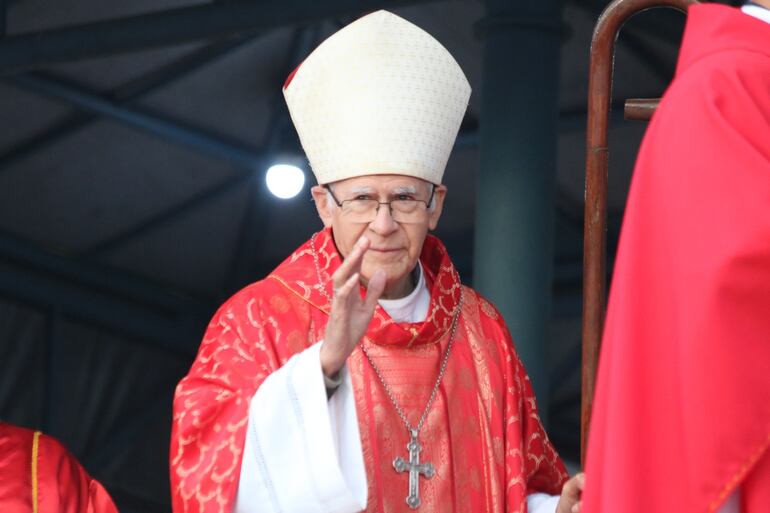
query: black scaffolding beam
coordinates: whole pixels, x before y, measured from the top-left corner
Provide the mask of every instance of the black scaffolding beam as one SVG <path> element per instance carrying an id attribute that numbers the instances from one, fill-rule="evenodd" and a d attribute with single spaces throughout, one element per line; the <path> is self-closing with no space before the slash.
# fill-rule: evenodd
<path id="1" fill-rule="evenodd" d="M 128 336 L 151 347 L 187 359 L 193 356 L 211 309 L 209 301 L 191 297 L 116 270 L 80 261 L 37 248 L 26 242 L 5 234 L 0 234 L 0 296 L 26 302 L 43 309 L 54 308 L 59 316 L 82 320 Z"/>
<path id="2" fill-rule="evenodd" d="M 236 35 L 250 34 L 286 25 L 311 23 L 323 19 L 430 1 L 433 0 L 336 0 L 332 2 L 307 0 L 257 2 L 240 0 L 231 2 L 218 2 L 168 10 L 98 22 L 10 36 L 0 41 L 0 76 L 6 76 L 65 62 L 80 60 Z"/>
<path id="3" fill-rule="evenodd" d="M 261 163 L 262 157 L 258 150 L 229 139 L 222 135 L 213 133 L 201 127 L 196 127 L 184 122 L 153 112 L 148 109 L 131 108 L 101 96 L 95 92 L 89 91 L 84 86 L 47 73 L 37 72 L 22 75 L 12 78 L 11 82 L 19 87 L 70 103 L 83 110 L 109 117 L 122 123 L 209 156 L 231 162 L 240 167 L 250 170 L 256 169 Z"/>
<path id="4" fill-rule="evenodd" d="M 215 42 L 189 53 L 146 74 L 129 80 L 110 93 L 108 99 L 119 105 L 127 105 L 166 86 L 199 69 L 228 53 L 244 45 L 254 39 L 239 37 Z M 43 131 L 24 140 L 9 150 L 0 154 L 0 173 L 11 169 L 12 165 L 41 151 L 64 138 L 102 118 L 91 111 L 78 111 L 62 118 Z"/>

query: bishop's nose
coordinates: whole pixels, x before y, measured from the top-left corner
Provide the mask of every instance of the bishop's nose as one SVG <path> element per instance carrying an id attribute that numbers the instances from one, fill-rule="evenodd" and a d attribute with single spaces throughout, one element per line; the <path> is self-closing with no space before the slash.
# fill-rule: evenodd
<path id="1" fill-rule="evenodd" d="M 384 236 L 389 234 L 398 229 L 398 223 L 393 219 L 390 204 L 380 204 L 374 220 L 370 224 L 370 228 L 376 233 Z"/>

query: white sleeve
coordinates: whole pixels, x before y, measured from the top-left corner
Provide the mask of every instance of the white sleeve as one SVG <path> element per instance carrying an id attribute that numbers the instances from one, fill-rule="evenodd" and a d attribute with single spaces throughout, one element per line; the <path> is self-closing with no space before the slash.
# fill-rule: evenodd
<path id="1" fill-rule="evenodd" d="M 530 513 L 555 513 L 560 497 L 557 495 L 553 496 L 545 493 L 533 493 L 527 496 L 527 511 Z"/>
<path id="2" fill-rule="evenodd" d="M 367 484 L 351 381 L 345 366 L 342 370 L 343 382 L 328 402 L 320 364 L 320 342 L 293 357 L 280 369 L 271 374 L 258 389 L 251 402 L 239 484 L 233 513 L 292 512 L 325 513 L 356 513 L 366 508 Z"/>
<path id="3" fill-rule="evenodd" d="M 534 493 L 527 496 L 527 511 L 530 513 L 554 513 L 556 509 L 560 497 L 542 493 Z M 736 489 L 718 511 L 718 513 L 739 513 L 740 495 L 740 489 Z"/>

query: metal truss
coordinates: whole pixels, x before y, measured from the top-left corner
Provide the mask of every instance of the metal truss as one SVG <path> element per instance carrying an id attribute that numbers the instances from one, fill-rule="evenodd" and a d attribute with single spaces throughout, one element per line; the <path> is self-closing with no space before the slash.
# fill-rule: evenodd
<path id="1" fill-rule="evenodd" d="M 108 94 L 105 99 L 119 106 L 128 105 L 194 72 L 215 60 L 252 41 L 254 37 L 236 37 L 209 44 L 178 59 L 170 62 L 148 73 L 127 81 Z M 81 111 L 69 115 L 54 124 L 41 133 L 30 137 L 13 148 L 0 155 L 0 173 L 7 171 L 9 167 L 86 127 L 102 117 L 89 111 Z"/>
<path id="2" fill-rule="evenodd" d="M 193 356 L 211 307 L 207 301 L 184 296 L 141 279 L 100 267 L 93 263 L 87 263 L 43 251 L 17 239 L 7 236 L 0 236 L 0 295 L 29 303 L 44 310 L 53 308 L 58 318 L 66 317 L 81 320 L 127 336 L 164 352 L 187 359 Z"/>
<path id="3" fill-rule="evenodd" d="M 353 13 L 367 12 L 386 7 L 391 8 L 434 0 L 342 0 L 328 1 L 306 0 L 261 2 L 238 0 L 239 1 L 210 3 L 122 18 L 6 37 L 0 44 L 0 77 L 71 61 L 92 58 L 241 34 L 250 34 L 288 25 L 305 24 Z"/>
<path id="4" fill-rule="evenodd" d="M 260 164 L 262 159 L 259 151 L 201 127 L 194 126 L 147 109 L 133 108 L 121 105 L 89 90 L 84 86 L 67 80 L 50 73 L 34 72 L 11 78 L 11 82 L 28 90 L 71 103 L 81 109 L 110 118 L 173 143 L 180 144 L 205 155 L 230 162 L 247 170 L 255 170 Z"/>

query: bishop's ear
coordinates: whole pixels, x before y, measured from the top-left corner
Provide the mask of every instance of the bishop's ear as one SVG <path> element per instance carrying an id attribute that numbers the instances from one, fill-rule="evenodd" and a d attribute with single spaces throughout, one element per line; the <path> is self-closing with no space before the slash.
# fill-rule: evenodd
<path id="1" fill-rule="evenodd" d="M 329 228 L 332 224 L 332 208 L 330 195 L 324 187 L 320 185 L 317 185 L 311 188 L 311 192 L 318 214 L 325 227 Z"/>
<path id="2" fill-rule="evenodd" d="M 435 230 L 441 215 L 444 201 L 447 191 L 446 186 L 442 185 L 435 186 L 433 202 L 434 202 L 433 208 L 430 213 L 429 222 L 429 230 Z"/>

